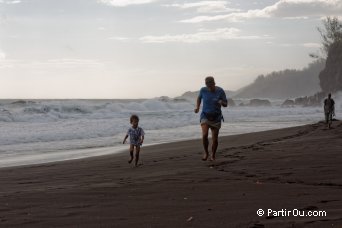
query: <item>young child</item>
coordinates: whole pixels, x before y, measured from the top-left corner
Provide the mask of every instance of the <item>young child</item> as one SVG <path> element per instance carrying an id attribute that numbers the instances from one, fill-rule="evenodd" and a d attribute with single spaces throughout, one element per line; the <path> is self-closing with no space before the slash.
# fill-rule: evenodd
<path id="1" fill-rule="evenodd" d="M 132 127 L 129 128 L 123 142 L 124 145 L 129 135 L 130 139 L 130 160 L 127 162 L 130 163 L 132 162 L 134 157 L 133 158 L 134 149 L 135 147 L 135 166 L 138 166 L 138 164 L 140 148 L 144 140 L 144 132 L 142 128 L 138 127 L 139 119 L 140 118 L 136 115 L 132 115 L 130 118 L 130 122 L 132 126 Z"/>

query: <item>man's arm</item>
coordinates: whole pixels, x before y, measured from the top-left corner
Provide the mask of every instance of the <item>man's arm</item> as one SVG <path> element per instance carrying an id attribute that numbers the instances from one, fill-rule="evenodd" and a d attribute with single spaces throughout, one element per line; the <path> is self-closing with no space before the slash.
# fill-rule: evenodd
<path id="1" fill-rule="evenodd" d="M 227 107 L 228 105 L 228 101 L 226 100 L 227 101 L 221 100 L 219 100 L 219 104 L 224 107 Z"/>
<path id="2" fill-rule="evenodd" d="M 196 107 L 194 111 L 196 113 L 198 113 L 200 108 L 201 103 L 201 99 L 202 98 L 198 97 L 197 96 Z"/>
<path id="3" fill-rule="evenodd" d="M 218 102 L 221 106 L 226 107 L 228 106 L 228 103 L 226 95 L 224 91 L 225 90 L 222 90 L 221 97 L 221 98 Z"/>

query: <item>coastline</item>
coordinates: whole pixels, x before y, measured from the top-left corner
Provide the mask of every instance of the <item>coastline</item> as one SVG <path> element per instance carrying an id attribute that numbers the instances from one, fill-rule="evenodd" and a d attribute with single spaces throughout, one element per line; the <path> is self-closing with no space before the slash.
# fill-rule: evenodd
<path id="1" fill-rule="evenodd" d="M 342 131 L 342 121 L 333 122 L 334 129 L 326 130 L 324 124 L 319 123 L 296 127 L 221 137 L 216 162 L 204 162 L 200 160 L 202 151 L 201 139 L 146 146 L 142 147 L 141 158 L 142 166 L 135 168 L 127 164 L 128 154 L 123 153 L 50 163 L 15 167 L 0 168 L 1 195 L 0 200 L 0 226 L 24 227 L 163 227 L 321 227 L 342 226 L 342 179 L 341 175 L 342 149 L 341 137 Z M 325 210 L 328 215 L 323 217 L 267 216 L 257 216 L 256 211 L 260 209 L 300 209 L 304 211 Z"/>
<path id="2" fill-rule="evenodd" d="M 86 148 L 64 149 L 59 149 L 55 151 L 51 150 L 51 148 L 46 152 L 27 151 L 24 153 L 20 152 L 21 155 L 8 153 L 0 157 L 0 168 L 27 166 L 59 162 L 64 162 L 70 160 L 75 160 L 88 158 L 100 156 L 112 155 L 127 152 L 128 145 L 121 145 L 119 146 L 100 146 Z M 228 125 L 224 125 L 221 129 L 220 134 L 220 138 L 229 136 L 238 135 L 261 132 L 285 128 L 297 127 L 309 124 L 311 123 L 298 123 L 290 125 L 286 122 L 285 126 L 280 125 L 276 127 L 272 126 L 272 127 L 263 126 L 259 129 L 252 131 L 246 129 L 237 133 L 234 129 L 237 127 L 230 123 Z M 198 128 L 198 134 L 196 137 L 192 136 L 186 137 L 186 138 L 155 142 L 151 142 L 143 145 L 143 148 L 153 146 L 157 146 L 163 144 L 174 143 L 178 143 L 184 141 L 197 141 L 200 137 L 200 126 L 198 125 L 192 126 L 187 127 L 187 130 L 194 127 Z M 155 134 L 152 129 L 149 133 Z M 176 129 L 171 129 L 174 131 Z"/>

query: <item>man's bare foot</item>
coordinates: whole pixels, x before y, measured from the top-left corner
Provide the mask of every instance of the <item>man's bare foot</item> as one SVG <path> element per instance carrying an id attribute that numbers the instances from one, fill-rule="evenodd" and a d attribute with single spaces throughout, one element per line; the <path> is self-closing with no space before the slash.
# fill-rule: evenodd
<path id="1" fill-rule="evenodd" d="M 136 162 L 135 167 L 139 167 L 143 165 L 142 163 L 137 163 Z"/>
<path id="2" fill-rule="evenodd" d="M 208 158 L 208 153 L 205 153 L 202 158 L 202 161 L 206 161 Z"/>
<path id="3" fill-rule="evenodd" d="M 128 161 L 129 165 L 133 160 L 133 157 L 131 157 L 132 158 Z"/>
<path id="4" fill-rule="evenodd" d="M 210 157 L 210 161 L 215 161 L 215 156 L 211 155 Z"/>

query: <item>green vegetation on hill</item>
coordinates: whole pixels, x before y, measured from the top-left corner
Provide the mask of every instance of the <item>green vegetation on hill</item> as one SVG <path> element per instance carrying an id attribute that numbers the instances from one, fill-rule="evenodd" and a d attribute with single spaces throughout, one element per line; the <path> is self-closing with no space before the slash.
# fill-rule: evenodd
<path id="1" fill-rule="evenodd" d="M 255 81 L 251 84 L 237 91 L 235 97 L 240 98 L 265 98 L 282 99 L 291 98 L 313 94 L 320 91 L 319 79 L 318 76 L 321 71 L 325 65 L 325 60 L 320 59 L 311 63 L 305 68 L 301 70 L 288 69 L 281 71 L 275 72 L 265 75 L 261 75 L 257 77 Z"/>
<path id="2" fill-rule="evenodd" d="M 328 53 L 328 57 L 326 62 L 326 66 L 319 76 L 320 81 L 320 85 L 322 89 L 323 92 L 328 93 L 334 93 L 340 91 L 342 91 L 342 41 L 338 41 L 334 43 L 333 43 L 330 48 Z"/>
<path id="3" fill-rule="evenodd" d="M 322 38 L 323 50 L 327 57 L 326 64 L 324 69 L 319 76 L 322 92 L 326 94 L 331 92 L 334 93 L 342 90 L 342 22 L 336 17 L 331 18 L 327 17 L 324 21 L 323 19 L 324 28 L 319 28 Z"/>

